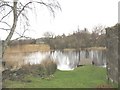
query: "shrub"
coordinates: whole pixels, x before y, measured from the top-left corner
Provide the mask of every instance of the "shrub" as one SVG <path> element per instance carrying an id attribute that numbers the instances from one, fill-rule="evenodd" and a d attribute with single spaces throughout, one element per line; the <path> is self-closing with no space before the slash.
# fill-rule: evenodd
<path id="1" fill-rule="evenodd" d="M 44 75 L 43 72 L 44 74 L 43 67 L 39 64 L 35 64 L 33 65 L 25 65 L 21 68 L 24 70 L 25 70 L 27 74 L 32 74 L 30 75 L 38 76 L 42 77 Z"/>
<path id="2" fill-rule="evenodd" d="M 45 73 L 47 76 L 52 74 L 56 71 L 57 67 L 56 63 L 52 60 L 48 58 L 47 58 L 45 59 L 41 62 L 41 64 L 42 66 L 45 72 Z"/>
<path id="3" fill-rule="evenodd" d="M 36 64 L 32 65 L 28 64 L 29 65 L 24 65 L 20 68 L 15 70 L 11 70 L 9 69 L 2 72 L 3 76 L 3 82 L 5 79 L 14 80 L 24 80 L 22 79 L 26 76 L 24 75 L 30 75 L 37 76 L 43 78 L 48 78 L 46 77 L 50 76 L 56 71 L 57 67 L 56 63 L 55 63 L 50 59 L 47 59 L 43 60 L 41 64 Z"/>

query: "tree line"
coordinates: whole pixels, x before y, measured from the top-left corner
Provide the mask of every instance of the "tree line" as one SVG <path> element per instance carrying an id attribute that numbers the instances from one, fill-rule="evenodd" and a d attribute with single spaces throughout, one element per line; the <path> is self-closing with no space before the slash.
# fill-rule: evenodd
<path id="1" fill-rule="evenodd" d="M 42 38 L 33 39 L 31 38 L 21 40 L 20 38 L 20 40 L 16 40 L 10 41 L 12 42 L 8 45 L 13 46 L 18 45 L 33 44 L 40 44 L 42 43 L 47 44 L 51 47 L 49 48 L 53 50 L 60 49 L 58 50 L 69 49 L 74 49 L 79 50 L 81 48 L 96 47 L 106 47 L 107 40 L 106 33 L 106 29 L 116 29 L 117 26 L 118 28 L 118 24 L 114 25 L 116 26 L 104 28 L 103 26 L 96 26 L 92 32 L 89 32 L 89 30 L 85 28 L 84 30 L 80 30 L 78 27 L 78 30 L 77 30 L 71 34 L 67 35 L 63 34 L 64 35 L 59 35 L 55 36 L 52 32 L 46 32 L 44 33 L 44 37 Z"/>
<path id="2" fill-rule="evenodd" d="M 89 30 L 85 28 L 84 30 L 79 30 L 79 27 L 77 31 L 73 33 L 66 36 L 65 34 L 61 35 L 55 36 L 50 32 L 47 32 L 43 35 L 45 36 L 44 41 L 46 43 L 50 46 L 51 49 L 63 49 L 70 48 L 77 49 L 81 48 L 94 47 L 105 47 L 106 43 L 106 41 L 105 28 L 102 27 L 104 26 L 98 26 L 94 28 L 94 32 L 93 30 L 92 33 L 88 31 Z"/>

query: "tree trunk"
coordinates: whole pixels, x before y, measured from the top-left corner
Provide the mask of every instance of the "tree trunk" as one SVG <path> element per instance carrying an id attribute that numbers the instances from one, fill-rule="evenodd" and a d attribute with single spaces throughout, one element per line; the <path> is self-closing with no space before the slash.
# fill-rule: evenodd
<path id="1" fill-rule="evenodd" d="M 17 15 L 17 2 L 13 2 L 13 24 L 11 30 L 10 28 L 10 33 L 9 34 L 4 42 L 3 47 L 3 54 L 1 55 L 4 55 L 5 50 L 9 43 L 13 35 L 16 28 L 18 16 Z"/>

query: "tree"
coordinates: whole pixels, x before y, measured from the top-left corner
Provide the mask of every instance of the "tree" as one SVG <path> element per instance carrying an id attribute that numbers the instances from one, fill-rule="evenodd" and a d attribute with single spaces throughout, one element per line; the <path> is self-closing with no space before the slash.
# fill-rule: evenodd
<path id="1" fill-rule="evenodd" d="M 44 35 L 45 38 L 53 38 L 54 37 L 54 33 L 50 32 L 45 32 Z"/>
<path id="2" fill-rule="evenodd" d="M 96 46 L 103 46 L 104 48 L 106 40 L 105 33 L 105 26 L 101 25 L 97 25 L 99 26 L 95 26 L 93 29 L 92 36 L 91 34 L 92 41 L 95 47 Z"/>
<path id="3" fill-rule="evenodd" d="M 50 32 L 46 32 L 43 34 L 44 38 L 44 42 L 48 44 L 50 47 L 50 49 L 54 49 L 54 43 L 53 39 L 55 35 L 53 34 L 55 33 Z"/>
<path id="4" fill-rule="evenodd" d="M 51 32 L 45 32 L 43 36 L 44 36 L 44 42 L 46 42 L 49 46 L 51 42 L 50 43 L 51 40 L 54 36 L 55 35 Z"/>
<path id="5" fill-rule="evenodd" d="M 20 17 L 23 17 L 20 19 L 25 20 L 24 27 L 29 26 L 29 19 L 26 14 L 29 10 L 31 10 L 36 9 L 33 7 L 37 4 L 45 6 L 51 13 L 52 11 L 52 13 L 55 18 L 55 9 L 57 9 L 61 10 L 60 4 L 59 4 L 57 0 L 47 0 L 49 1 L 44 0 L 46 1 L 38 0 L 33 1 L 35 0 L 25 0 L 22 2 L 19 0 L 13 0 L 13 2 L 7 2 L 3 0 L 1 0 L 0 3 L 0 14 L 3 16 L 0 16 L 1 20 L 0 18 L 0 23 L 1 23 L 8 26 L 9 27 L 8 29 L 4 28 L 0 28 L 1 30 L 5 30 L 9 32 L 8 36 L 7 37 L 4 42 L 3 47 L 3 53 L 4 55 L 4 51 L 8 45 L 12 37 L 15 32 L 17 25 L 18 22 Z M 6 23 L 6 18 L 10 17 L 11 15 L 13 19 L 13 21 L 11 25 L 7 22 Z"/>
<path id="6" fill-rule="evenodd" d="M 105 34 L 105 26 L 101 25 L 98 25 L 93 28 L 93 32 L 95 32 L 97 34 L 102 35 L 100 34 Z"/>

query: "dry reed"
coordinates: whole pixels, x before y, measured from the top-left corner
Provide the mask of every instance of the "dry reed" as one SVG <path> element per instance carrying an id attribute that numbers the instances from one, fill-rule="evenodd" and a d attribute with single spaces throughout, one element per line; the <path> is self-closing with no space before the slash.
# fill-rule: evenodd
<path id="1" fill-rule="evenodd" d="M 20 68 L 24 63 L 24 56 L 28 53 L 42 51 L 49 51 L 50 49 L 48 45 L 44 44 L 38 44 L 40 45 L 32 44 L 28 44 L 26 45 L 20 45 L 9 47 L 6 49 L 3 59 L 6 61 L 6 68 Z"/>

